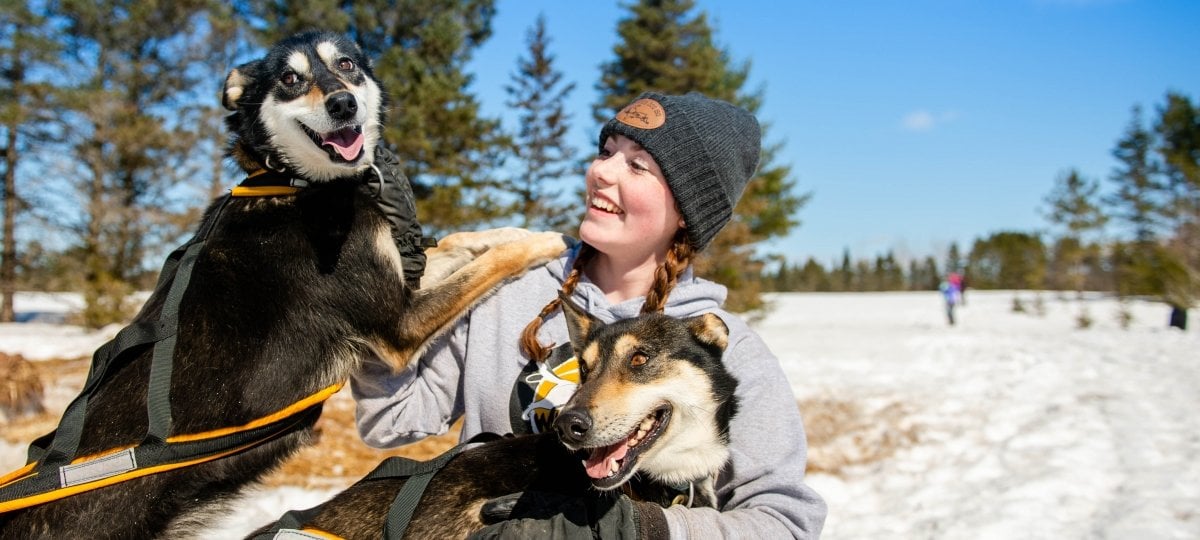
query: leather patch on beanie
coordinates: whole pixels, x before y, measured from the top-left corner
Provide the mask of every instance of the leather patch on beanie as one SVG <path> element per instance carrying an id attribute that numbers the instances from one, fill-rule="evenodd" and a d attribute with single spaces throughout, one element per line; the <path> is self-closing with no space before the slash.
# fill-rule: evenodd
<path id="1" fill-rule="evenodd" d="M 656 101 L 648 98 L 643 98 L 629 105 L 619 112 L 615 118 L 622 123 L 641 129 L 655 129 L 662 126 L 666 120 L 666 114 L 662 105 Z"/>

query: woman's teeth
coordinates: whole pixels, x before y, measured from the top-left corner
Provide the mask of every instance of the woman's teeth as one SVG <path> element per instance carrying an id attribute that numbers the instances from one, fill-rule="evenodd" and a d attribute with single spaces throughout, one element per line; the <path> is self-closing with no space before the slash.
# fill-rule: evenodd
<path id="1" fill-rule="evenodd" d="M 621 209 L 608 201 L 596 198 L 592 198 L 591 202 L 591 206 L 598 209 L 609 213 L 618 214 L 623 213 Z"/>

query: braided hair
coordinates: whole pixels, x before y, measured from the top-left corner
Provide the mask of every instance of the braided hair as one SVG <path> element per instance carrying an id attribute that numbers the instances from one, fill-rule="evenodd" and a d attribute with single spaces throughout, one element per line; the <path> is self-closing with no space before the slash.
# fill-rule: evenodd
<path id="1" fill-rule="evenodd" d="M 690 263 L 695 251 L 688 239 L 686 229 L 680 228 L 676 233 L 663 263 L 656 269 L 653 282 L 641 309 L 642 314 L 663 311 L 670 292 Z M 548 357 L 554 344 L 547 346 L 541 344 L 537 338 L 537 333 L 547 317 L 561 307 L 561 300 L 556 297 L 547 304 L 535 318 L 526 326 L 521 335 L 519 344 L 522 351 L 527 357 L 540 362 Z M 587 243 L 583 243 L 577 256 L 560 290 L 567 296 L 572 294 L 582 274 L 583 268 L 599 253 Z"/>

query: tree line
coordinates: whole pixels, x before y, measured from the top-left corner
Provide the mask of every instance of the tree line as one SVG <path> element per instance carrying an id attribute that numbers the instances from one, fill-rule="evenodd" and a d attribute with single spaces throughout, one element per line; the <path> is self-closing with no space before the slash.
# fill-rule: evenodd
<path id="1" fill-rule="evenodd" d="M 320 28 L 346 33 L 363 46 L 391 99 L 383 142 L 398 154 L 418 197 L 418 216 L 431 235 L 502 225 L 572 232 L 581 212 L 582 174 L 593 148 L 571 148 L 565 135 L 581 121 L 563 107 L 578 82 L 593 83 L 600 96 L 590 112 L 595 128 L 645 89 L 679 94 L 694 90 L 759 111 L 764 90 L 744 88 L 751 66 L 714 42 L 712 24 L 692 0 L 641 0 L 630 3 L 615 30 L 619 38 L 593 81 L 567 81 L 557 67 L 544 19 L 530 20 L 525 49 L 515 61 L 505 104 L 518 115 L 517 127 L 483 114 L 467 69 L 473 53 L 491 37 L 494 0 L 302 0 L 248 1 L 28 0 L 0 4 L 0 145 L 3 204 L 0 257 L 0 321 L 13 320 L 13 294 L 17 289 L 82 291 L 87 304 L 79 322 L 92 326 L 122 321 L 132 313 L 130 293 L 152 287 L 163 253 L 184 240 L 207 202 L 240 180 L 223 157 L 226 136 L 216 91 L 232 66 L 255 57 L 276 40 L 301 30 Z M 729 285 L 731 309 L 756 308 L 764 261 L 754 253 L 753 245 L 789 233 L 809 195 L 795 193 L 791 167 L 774 159 L 781 143 L 772 143 L 767 128 L 759 175 L 736 209 L 734 219 L 697 263 L 698 273 Z"/>
<path id="2" fill-rule="evenodd" d="M 933 257 L 899 263 L 891 253 L 854 261 L 847 250 L 838 265 L 825 266 L 811 258 L 801 263 L 780 260 L 762 278 L 771 291 L 845 291 L 934 290 L 949 271 L 965 274 L 971 287 L 987 289 L 1037 289 L 1067 291 L 1105 291 L 1124 296 L 1141 296 L 1159 299 L 1178 311 L 1191 308 L 1200 294 L 1200 105 L 1179 92 L 1168 92 L 1148 122 L 1141 107 L 1134 105 L 1130 122 L 1111 150 L 1117 164 L 1103 182 L 1072 168 L 1059 175 L 1044 200 L 1045 231 L 999 231 L 975 240 L 965 255 L 953 243 L 940 261 Z"/>

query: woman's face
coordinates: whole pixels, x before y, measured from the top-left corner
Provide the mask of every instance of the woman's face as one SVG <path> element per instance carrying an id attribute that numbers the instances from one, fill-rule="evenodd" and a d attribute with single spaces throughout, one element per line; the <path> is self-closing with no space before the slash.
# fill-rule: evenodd
<path id="1" fill-rule="evenodd" d="M 629 138 L 616 134 L 605 141 L 603 149 L 592 162 L 585 175 L 587 211 L 579 230 L 580 238 L 605 255 L 626 257 L 660 256 L 666 252 L 674 235 L 680 226 L 680 215 L 661 169 L 648 152 Z"/>

